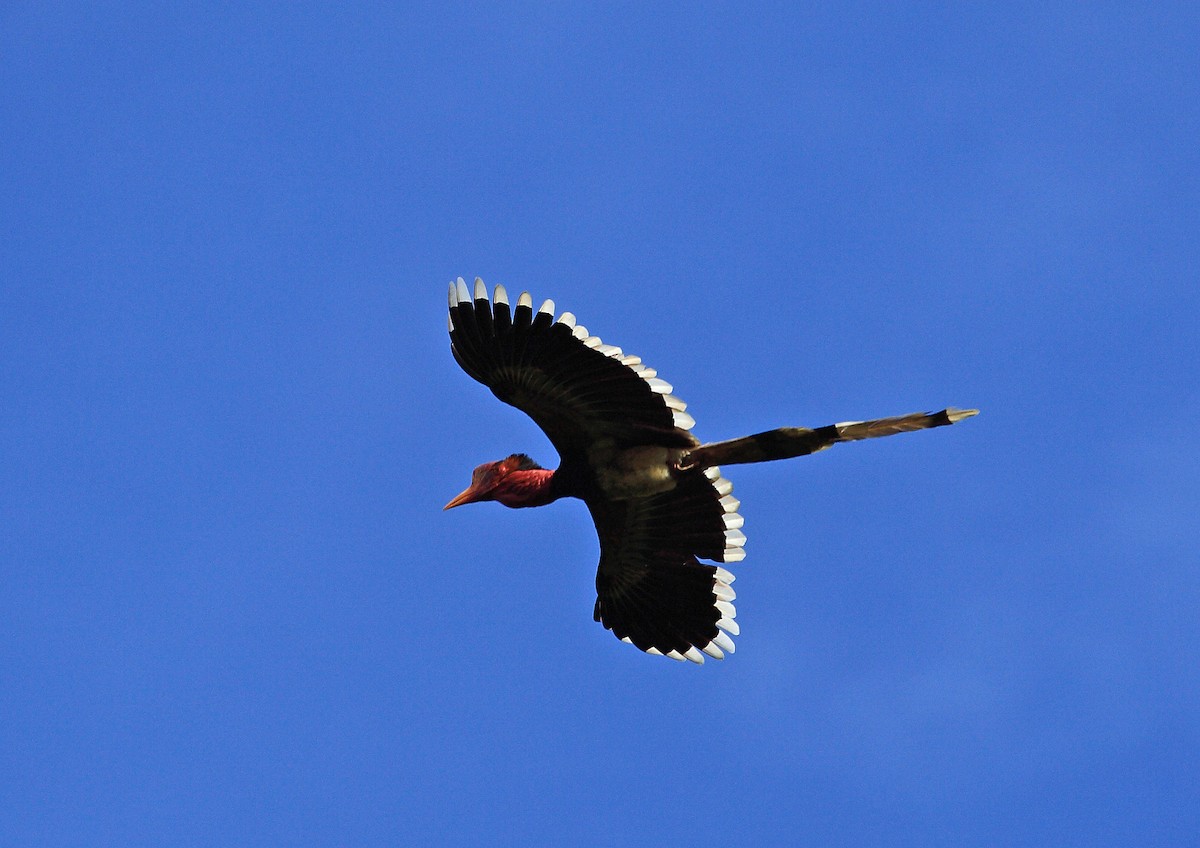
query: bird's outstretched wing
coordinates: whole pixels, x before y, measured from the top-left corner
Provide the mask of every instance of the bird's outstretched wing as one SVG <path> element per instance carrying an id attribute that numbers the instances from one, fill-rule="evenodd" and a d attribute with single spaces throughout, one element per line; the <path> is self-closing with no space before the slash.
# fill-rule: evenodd
<path id="1" fill-rule="evenodd" d="M 651 653 L 703 663 L 705 654 L 719 659 L 735 650 L 729 634 L 738 635 L 734 606 L 733 575 L 724 568 L 700 563 L 698 557 L 727 563 L 743 559 L 745 542 L 738 502 L 730 493 L 733 485 L 721 477 L 719 469 L 695 467 L 679 472 L 674 489 L 647 497 L 624 500 L 587 500 L 601 540 L 601 558 L 596 580 L 598 596 L 593 617 L 621 639 Z"/>
<path id="2" fill-rule="evenodd" d="M 563 459 L 582 457 L 588 447 L 601 439 L 612 438 L 616 447 L 647 445 L 688 448 L 698 443 L 688 431 L 694 423 L 683 402 L 670 394 L 673 389 L 635 356 L 624 354 L 618 347 L 603 344 L 567 312 L 555 319 L 553 301 L 546 300 L 535 314 L 529 293 L 522 293 L 513 309 L 502 286 L 496 286 L 494 301 L 489 301 L 484 283 L 477 278 L 472 293 L 460 277 L 449 289 L 449 329 L 454 357 L 470 376 L 489 387 L 499 399 L 526 412 L 542 428 Z"/>
<path id="3" fill-rule="evenodd" d="M 555 319 L 554 304 L 547 300 L 535 314 L 529 293 L 523 293 L 512 308 L 504 288 L 497 285 L 493 301 L 478 278 L 472 292 L 461 278 L 449 288 L 449 329 L 454 357 L 470 376 L 489 387 L 499 399 L 524 411 L 544 430 L 566 464 L 588 463 L 590 448 L 603 441 L 615 448 L 691 448 L 699 444 L 689 431 L 694 423 L 683 402 L 669 393 L 673 390 L 638 359 L 593 337 L 567 312 Z M 651 653 L 703 663 L 705 654 L 718 658 L 735 650 L 729 634 L 737 635 L 731 573 L 720 567 L 699 562 L 700 558 L 726 563 L 743 559 L 742 520 L 729 483 L 716 468 L 676 469 L 673 489 L 656 494 L 615 500 L 598 489 L 581 493 L 592 515 L 601 543 L 595 618 L 621 639 Z"/>

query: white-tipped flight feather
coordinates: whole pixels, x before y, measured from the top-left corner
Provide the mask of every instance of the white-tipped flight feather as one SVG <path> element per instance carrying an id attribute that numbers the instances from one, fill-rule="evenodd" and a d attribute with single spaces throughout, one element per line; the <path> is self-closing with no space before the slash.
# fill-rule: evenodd
<path id="1" fill-rule="evenodd" d="M 725 652 L 729 654 L 735 653 L 735 645 L 728 635 L 719 630 L 717 634 L 712 641 Z"/>

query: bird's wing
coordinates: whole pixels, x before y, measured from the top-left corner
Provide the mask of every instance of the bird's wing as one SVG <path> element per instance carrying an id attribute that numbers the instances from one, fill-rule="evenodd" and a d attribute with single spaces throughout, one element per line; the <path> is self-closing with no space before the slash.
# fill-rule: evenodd
<path id="1" fill-rule="evenodd" d="M 535 314 L 529 293 L 522 293 L 515 308 L 511 308 L 504 288 L 497 285 L 492 303 L 481 280 L 476 279 L 473 293 L 460 277 L 449 289 L 449 329 L 454 357 L 470 376 L 489 387 L 499 399 L 526 412 L 545 432 L 561 455 L 583 456 L 588 446 L 603 438 L 612 438 L 616 446 L 647 445 L 690 447 L 699 444 L 688 431 L 694 423 L 683 402 L 669 393 L 673 390 L 636 356 L 631 356 L 591 335 L 568 311 L 555 319 L 553 302 L 547 300 Z"/>
<path id="2" fill-rule="evenodd" d="M 702 663 L 705 654 L 719 659 L 735 649 L 729 634 L 738 635 L 734 606 L 733 575 L 724 568 L 700 563 L 697 557 L 727 563 L 743 559 L 745 542 L 738 502 L 731 494 L 732 484 L 720 476 L 720 469 L 695 467 L 679 472 L 675 489 L 660 494 L 627 500 L 587 499 L 601 542 L 601 558 L 598 570 L 594 618 L 621 639 L 647 652 Z"/>

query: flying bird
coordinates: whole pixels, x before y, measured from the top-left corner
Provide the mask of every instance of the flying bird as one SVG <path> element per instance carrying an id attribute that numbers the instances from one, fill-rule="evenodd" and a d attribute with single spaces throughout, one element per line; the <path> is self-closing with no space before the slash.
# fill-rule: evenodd
<path id="1" fill-rule="evenodd" d="M 699 663 L 735 652 L 731 636 L 738 636 L 732 573 L 723 566 L 743 559 L 746 539 L 738 502 L 719 466 L 779 460 L 813 453 L 834 444 L 953 424 L 976 414 L 977 410 L 955 409 L 809 428 L 785 427 L 726 441 L 703 444 L 689 432 L 695 422 L 671 387 L 640 360 L 590 334 L 569 311 L 555 317 L 555 304 L 547 299 L 536 312 L 527 291 L 511 306 L 504 286 L 496 286 L 492 300 L 478 277 L 472 292 L 461 277 L 449 287 L 449 330 L 453 355 L 466 373 L 489 388 L 497 398 L 525 412 L 542 428 L 560 456 L 558 469 L 545 469 L 522 452 L 474 468 L 471 485 L 444 507 L 492 500 L 513 508 L 541 506 L 569 496 L 583 500 L 591 515 L 600 541 L 594 619 L 623 641 L 651 654 Z"/>

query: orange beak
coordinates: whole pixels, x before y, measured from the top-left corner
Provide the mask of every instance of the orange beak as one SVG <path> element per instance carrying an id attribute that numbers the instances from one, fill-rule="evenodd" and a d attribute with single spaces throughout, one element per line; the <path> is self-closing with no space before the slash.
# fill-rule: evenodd
<path id="1" fill-rule="evenodd" d="M 442 508 L 444 511 L 464 504 L 475 502 L 482 493 L 473 486 L 468 488 L 454 498 Z"/>

